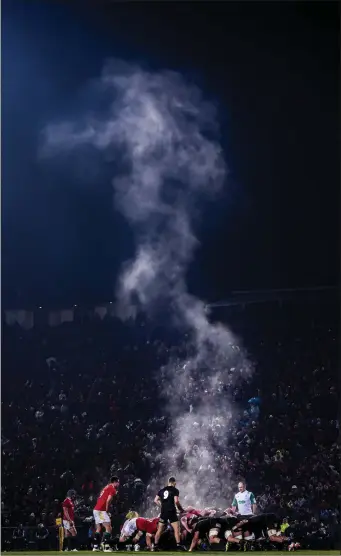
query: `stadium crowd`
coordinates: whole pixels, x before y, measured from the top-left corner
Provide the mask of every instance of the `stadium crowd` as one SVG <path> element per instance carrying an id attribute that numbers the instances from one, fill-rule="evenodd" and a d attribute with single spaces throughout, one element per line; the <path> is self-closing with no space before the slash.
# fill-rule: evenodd
<path id="1" fill-rule="evenodd" d="M 24 547 L 45 548 L 55 545 L 55 521 L 68 488 L 77 490 L 76 522 L 84 527 L 84 547 L 92 534 L 90 521 L 84 525 L 84 519 L 90 517 L 99 492 L 113 472 L 120 477 L 121 484 L 117 501 L 113 508 L 113 525 L 118 529 L 128 509 L 150 510 L 156 492 L 150 485 L 150 477 L 157 477 L 161 488 L 168 461 L 162 461 L 162 446 L 171 433 L 168 416 L 159 400 L 165 378 L 158 370 L 165 361 L 173 343 L 177 341 L 169 333 L 142 320 L 128 326 L 112 318 L 76 318 L 73 322 L 54 327 L 37 325 L 30 330 L 3 324 L 2 375 L 2 546 L 5 550 Z M 326 301 L 304 302 L 294 300 L 281 303 L 262 303 L 217 310 L 216 317 L 226 322 L 242 339 L 256 365 L 251 380 L 238 383 L 233 394 L 238 411 L 226 442 L 214 456 L 216 465 L 225 471 L 226 481 L 212 481 L 212 495 L 231 504 L 239 479 L 244 478 L 255 495 L 259 511 L 273 512 L 288 520 L 290 530 L 304 547 L 331 548 L 338 546 L 340 472 L 337 464 L 340 458 L 337 379 L 337 316 Z"/>

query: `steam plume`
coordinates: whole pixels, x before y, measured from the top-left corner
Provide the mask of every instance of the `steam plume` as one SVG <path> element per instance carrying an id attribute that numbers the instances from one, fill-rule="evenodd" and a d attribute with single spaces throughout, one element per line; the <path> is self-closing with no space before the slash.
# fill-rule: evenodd
<path id="1" fill-rule="evenodd" d="M 124 265 L 117 287 L 118 312 L 122 318 L 134 317 L 138 311 L 151 312 L 161 305 L 167 306 L 171 323 L 182 328 L 187 339 L 181 349 L 160 372 L 165 397 L 169 400 L 168 411 L 171 418 L 171 427 L 163 454 L 158 457 L 160 474 L 176 474 L 181 491 L 190 504 L 206 504 L 223 492 L 228 479 L 221 465 L 233 416 L 227 391 L 250 372 L 250 367 L 231 332 L 224 326 L 209 322 L 204 303 L 187 292 L 185 275 L 197 242 L 190 222 L 202 195 L 210 196 L 222 187 L 226 174 L 224 158 L 217 136 L 216 112 L 213 105 L 204 101 L 199 90 L 185 82 L 180 75 L 170 72 L 153 73 L 119 62 L 110 62 L 106 66 L 99 83 L 101 89 L 111 93 L 111 102 L 106 116 L 86 115 L 82 121 L 47 126 L 44 133 L 44 153 L 49 155 L 90 144 L 120 162 L 113 183 L 116 206 L 134 229 L 136 237 L 136 257 Z"/>

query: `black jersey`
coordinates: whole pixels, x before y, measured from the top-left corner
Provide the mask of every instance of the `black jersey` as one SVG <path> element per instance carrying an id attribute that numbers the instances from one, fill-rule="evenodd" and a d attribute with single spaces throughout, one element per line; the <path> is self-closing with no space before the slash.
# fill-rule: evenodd
<path id="1" fill-rule="evenodd" d="M 276 514 L 270 513 L 265 513 L 263 514 L 257 514 L 249 518 L 245 524 L 240 528 L 244 531 L 249 531 L 255 534 L 256 537 L 260 537 L 263 533 L 264 535 L 268 529 L 274 529 L 278 530 L 280 527 L 280 520 Z"/>
<path id="2" fill-rule="evenodd" d="M 264 527 L 271 528 L 279 528 L 280 519 L 273 513 L 265 513 L 261 514 L 257 514 L 247 519 L 247 522 L 242 527 L 249 530 L 252 526 L 256 525 L 260 525 Z"/>
<path id="3" fill-rule="evenodd" d="M 172 486 L 166 486 L 157 493 L 160 498 L 161 502 L 161 514 L 169 513 L 176 511 L 175 498 L 179 496 L 179 490 Z"/>
<path id="4" fill-rule="evenodd" d="M 207 517 L 207 518 L 200 519 L 200 520 L 196 522 L 194 529 L 194 532 L 198 532 L 201 534 L 207 534 L 212 529 L 217 529 L 219 533 L 223 528 L 224 531 L 227 527 L 227 522 L 222 518 Z"/>
<path id="5" fill-rule="evenodd" d="M 238 522 L 239 521 L 237 517 L 233 516 L 226 516 L 226 515 L 219 518 L 218 521 L 220 524 L 223 532 L 224 532 L 233 528 Z"/>

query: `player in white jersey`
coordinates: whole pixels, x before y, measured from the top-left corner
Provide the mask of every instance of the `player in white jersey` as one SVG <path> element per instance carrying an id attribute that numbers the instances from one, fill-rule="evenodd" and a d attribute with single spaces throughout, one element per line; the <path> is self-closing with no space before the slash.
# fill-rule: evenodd
<path id="1" fill-rule="evenodd" d="M 235 494 L 232 504 L 232 508 L 236 508 L 237 513 L 244 517 L 245 516 L 250 516 L 256 513 L 256 501 L 253 493 L 246 490 L 246 484 L 243 482 L 238 482 L 238 493 Z"/>

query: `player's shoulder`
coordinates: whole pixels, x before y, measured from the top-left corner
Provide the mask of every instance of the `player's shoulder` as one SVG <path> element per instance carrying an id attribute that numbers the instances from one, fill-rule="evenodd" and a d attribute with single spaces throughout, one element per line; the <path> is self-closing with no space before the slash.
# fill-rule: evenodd
<path id="1" fill-rule="evenodd" d="M 179 491 L 176 487 L 172 486 L 171 488 L 174 495 L 177 496 L 179 495 Z"/>
<path id="2" fill-rule="evenodd" d="M 109 483 L 106 487 L 106 488 L 110 495 L 111 494 L 116 494 L 117 491 L 116 490 L 115 486 L 113 484 Z"/>

